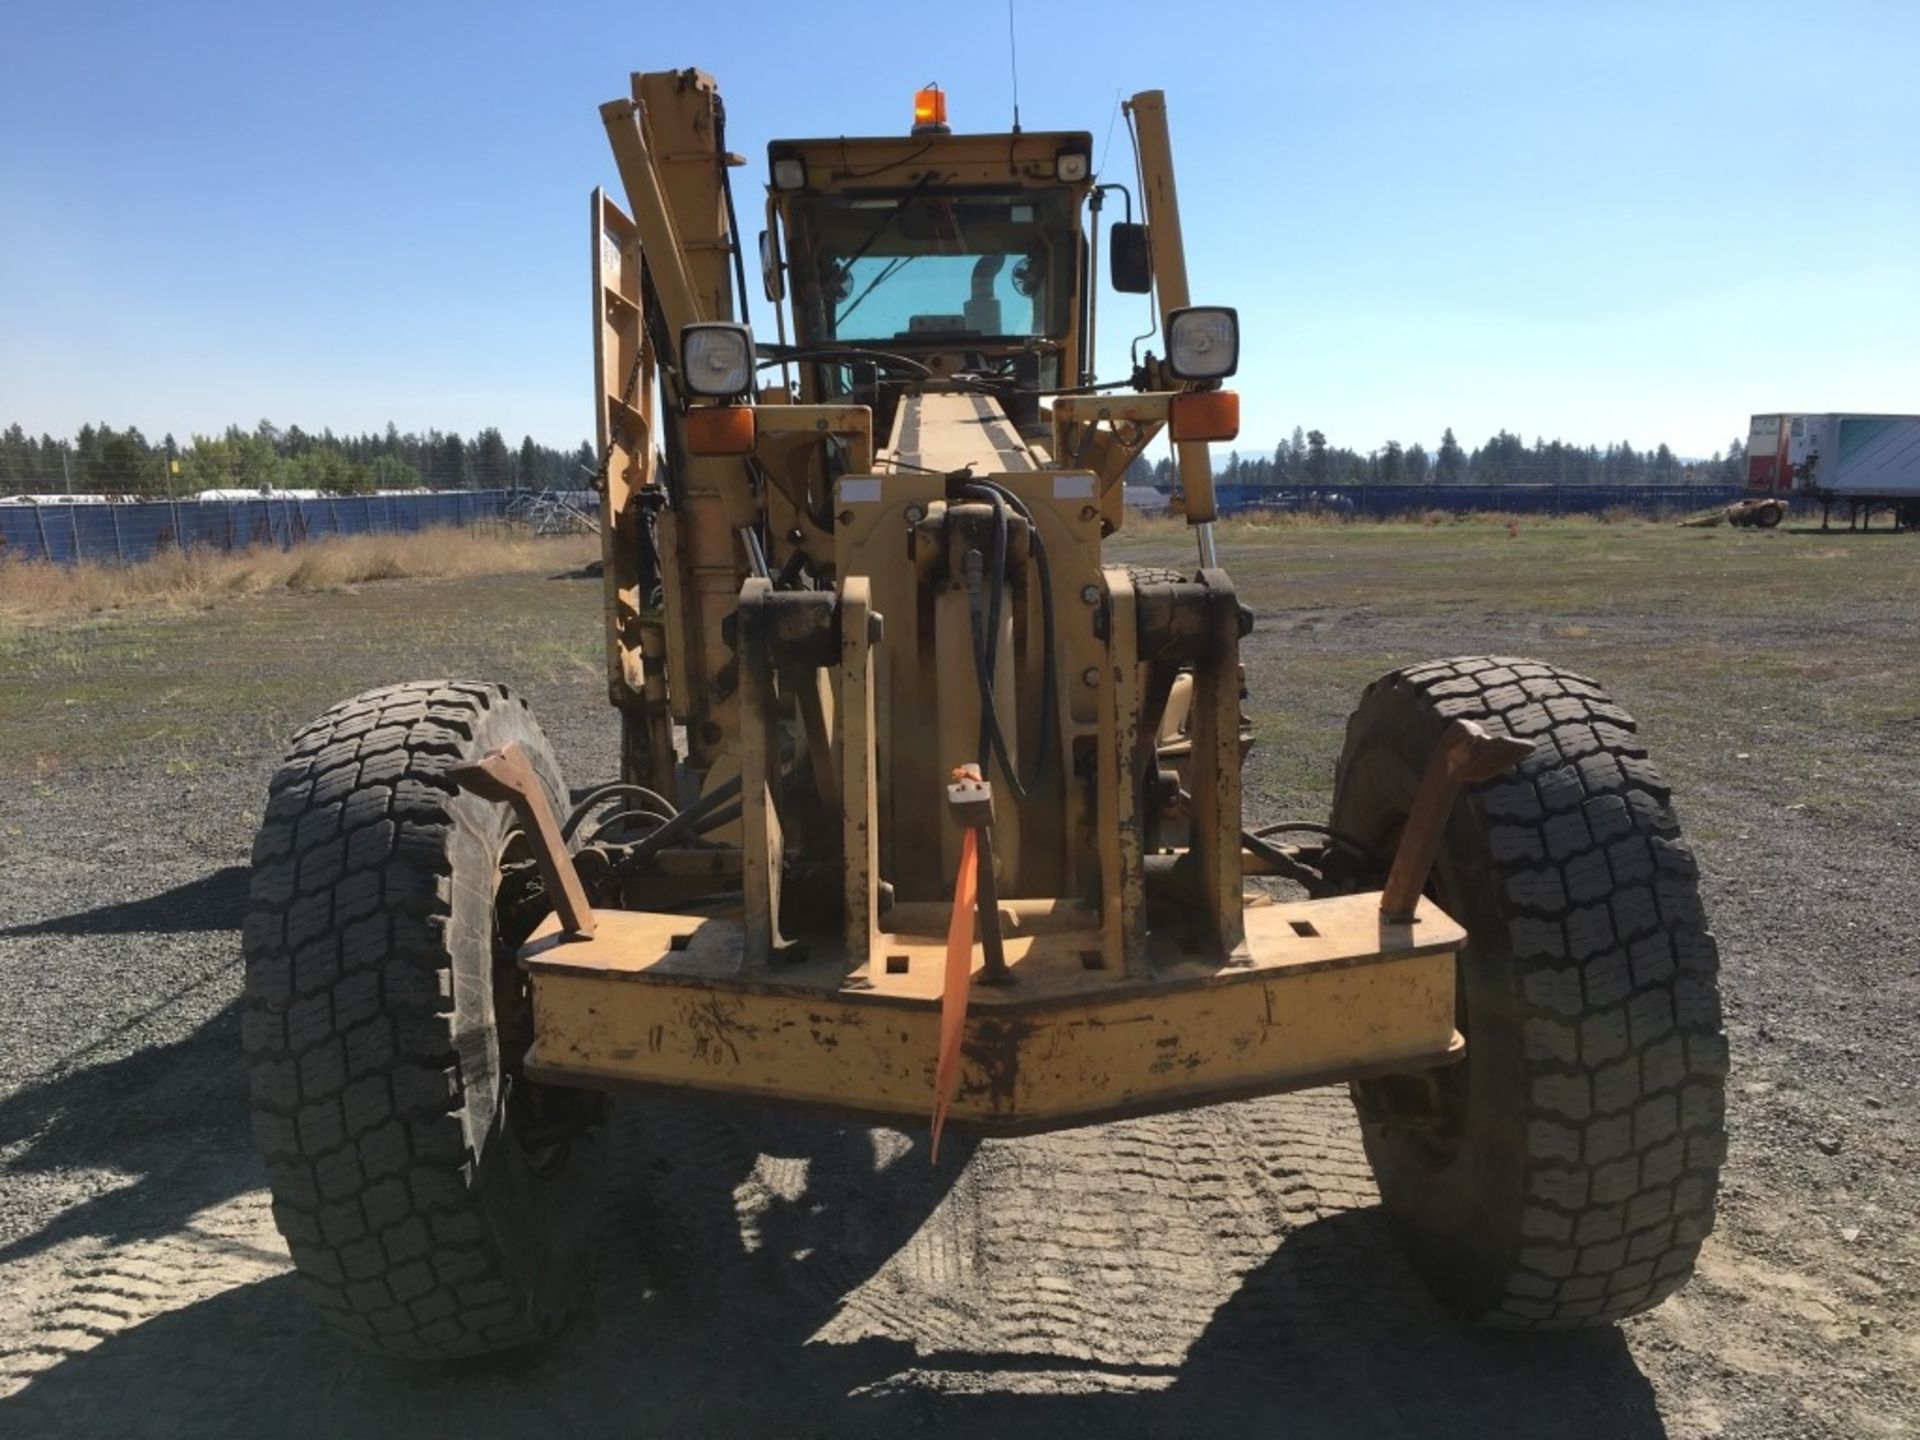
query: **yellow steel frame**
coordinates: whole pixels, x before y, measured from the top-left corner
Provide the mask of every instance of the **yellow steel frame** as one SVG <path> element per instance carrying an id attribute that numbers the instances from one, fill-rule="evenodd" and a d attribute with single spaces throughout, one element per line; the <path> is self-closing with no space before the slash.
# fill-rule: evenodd
<path id="1" fill-rule="evenodd" d="M 1010 931 L 1006 943 L 1014 984 L 973 987 L 951 1122 L 994 1133 L 1029 1132 L 1447 1062 L 1462 1050 L 1454 1025 L 1454 953 L 1464 932 L 1428 901 L 1410 925 L 1386 925 L 1376 893 L 1247 909 L 1249 960 L 1230 962 L 1162 951 L 1143 976 L 1104 966 L 1098 930 Z M 549 921 L 522 952 L 540 1024 L 527 1073 L 572 1084 L 673 1086 L 765 1100 L 808 1103 L 892 1118 L 924 1118 L 932 1103 L 944 942 L 930 935 L 876 933 L 875 956 L 850 970 L 838 952 L 753 977 L 742 975 L 739 921 L 604 910 L 594 938 L 573 941 Z"/>

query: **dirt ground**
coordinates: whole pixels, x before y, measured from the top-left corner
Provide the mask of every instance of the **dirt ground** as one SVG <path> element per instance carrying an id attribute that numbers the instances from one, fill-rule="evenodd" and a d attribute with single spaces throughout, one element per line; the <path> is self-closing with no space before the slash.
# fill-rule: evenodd
<path id="1" fill-rule="evenodd" d="M 1920 765 L 1920 539 L 1568 526 L 1229 530 L 1221 546 L 1260 622 L 1247 654 L 1258 736 L 1249 814 L 1323 817 L 1341 722 L 1367 678 L 1433 654 L 1531 653 L 1600 677 L 1641 720 L 1696 845 L 1725 966 L 1733 1135 L 1719 1226 L 1687 1291 L 1614 1331 L 1536 1339 L 1461 1330 L 1430 1303 L 1382 1222 L 1345 1095 L 1329 1090 L 1026 1140 L 953 1145 L 931 1167 L 924 1135 L 668 1098 L 621 1105 L 596 1310 L 549 1349 L 503 1362 L 405 1370 L 336 1343 L 297 1295 L 247 1135 L 236 1006 L 247 850 L 271 769 L 295 725 L 336 698 L 379 683 L 444 674 L 507 680 L 531 695 L 577 788 L 614 771 L 614 741 L 599 674 L 597 582 L 536 575 L 386 582 L 339 594 L 253 597 L 203 612 L 0 631 L 0 1435 L 878 1435 L 1891 1436 L 1920 1431 L 1920 1090 Z M 1129 558 L 1183 562 L 1185 538 L 1164 530 L 1121 546 Z"/>

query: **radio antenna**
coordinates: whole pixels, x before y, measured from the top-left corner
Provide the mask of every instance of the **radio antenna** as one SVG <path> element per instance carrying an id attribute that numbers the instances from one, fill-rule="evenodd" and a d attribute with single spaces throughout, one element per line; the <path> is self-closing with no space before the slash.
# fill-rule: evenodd
<path id="1" fill-rule="evenodd" d="M 1009 43 L 1013 98 L 1013 117 L 1012 132 L 1017 135 L 1021 132 L 1018 91 L 1017 41 L 1015 31 L 1014 0 L 1008 0 L 1007 6 Z"/>

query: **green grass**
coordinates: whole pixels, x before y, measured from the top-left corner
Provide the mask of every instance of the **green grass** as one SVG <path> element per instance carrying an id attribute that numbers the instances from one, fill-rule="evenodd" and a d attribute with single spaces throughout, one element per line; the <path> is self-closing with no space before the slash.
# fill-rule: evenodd
<path id="1" fill-rule="evenodd" d="M 522 684 L 567 684 L 602 673 L 598 583 L 515 575 L 376 583 L 351 592 L 264 595 L 204 611 L 178 611 L 0 631 L 0 775 L 49 776 L 74 765 L 155 764 L 184 775 L 270 740 L 275 750 L 307 719 L 341 698 L 378 684 L 439 674 L 506 678 Z"/>
<path id="2" fill-rule="evenodd" d="M 1592 675 L 1633 712 L 1696 830 L 1714 834 L 1742 804 L 1760 798 L 1830 816 L 1896 821 L 1920 729 L 1920 537 L 1682 529 L 1661 523 L 1521 522 L 1513 535 L 1504 521 L 1477 524 L 1221 525 L 1219 555 L 1261 624 L 1247 646 L 1249 706 L 1259 749 L 1249 774 L 1250 798 L 1299 814 L 1325 806 L 1347 712 L 1367 682 L 1390 669 L 1438 655 L 1491 652 L 1530 655 Z M 1194 540 L 1176 525 L 1156 525 L 1115 538 L 1118 559 L 1191 568 Z"/>
<path id="3" fill-rule="evenodd" d="M 1514 536 L 1504 521 L 1437 525 L 1221 525 L 1219 552 L 1260 625 L 1244 651 L 1257 749 L 1248 777 L 1250 814 L 1323 814 L 1346 716 L 1368 680 L 1435 654 L 1526 653 L 1595 676 L 1634 712 L 1696 830 L 1712 834 L 1755 798 L 1832 814 L 1894 819 L 1920 730 L 1920 537 L 1702 531 L 1649 523 L 1521 522 Z M 0 630 L 0 775 L 48 781 L 70 767 L 147 764 L 187 778 L 236 754 L 275 753 L 305 720 L 336 700 L 378 684 L 443 674 L 502 679 L 587 711 L 600 703 L 602 655 L 598 584 L 534 573 L 383 582 L 327 593 L 266 592 L 201 611 L 129 612 Z M 1191 567 L 1194 540 L 1181 526 L 1157 524 L 1115 537 L 1109 558 Z"/>
<path id="4" fill-rule="evenodd" d="M 1221 556 L 1242 588 L 1258 594 L 1280 585 L 1279 599 L 1334 606 L 1366 605 L 1400 615 L 1444 609 L 1549 611 L 1562 616 L 1653 613 L 1670 608 L 1697 614 L 1773 614 L 1861 603 L 1920 603 L 1920 537 L 1690 529 L 1654 522 L 1520 521 L 1512 535 L 1503 521 L 1435 525 L 1363 523 L 1297 526 L 1228 521 L 1216 529 Z M 1116 536 L 1110 549 L 1119 558 L 1191 565 L 1195 545 L 1176 525 L 1158 524 Z"/>

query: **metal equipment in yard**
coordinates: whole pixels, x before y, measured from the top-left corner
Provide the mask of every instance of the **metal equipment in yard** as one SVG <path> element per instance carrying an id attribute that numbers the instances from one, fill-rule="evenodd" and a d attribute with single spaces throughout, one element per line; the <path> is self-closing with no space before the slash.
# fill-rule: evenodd
<path id="1" fill-rule="evenodd" d="M 602 112 L 628 205 L 596 191 L 590 210 L 609 696 L 621 719 L 621 778 L 574 798 L 525 703 L 497 685 L 442 680 L 372 691 L 326 712 L 298 737 L 274 784 L 255 853 L 245 1023 L 255 1122 L 280 1224 L 309 1292 L 338 1329 L 392 1353 L 441 1356 L 503 1348 L 551 1333 L 586 1285 L 610 1090 L 654 1085 L 1009 1135 L 1348 1081 L 1385 1202 L 1439 1296 L 1463 1315 L 1518 1328 L 1605 1322 L 1653 1305 L 1684 1281 L 1711 1222 L 1722 1146 L 1724 1035 L 1693 863 L 1632 723 L 1592 682 L 1536 662 L 1474 657 L 1411 667 L 1372 685 L 1350 722 L 1330 819 L 1249 830 L 1242 820 L 1242 643 L 1253 621 L 1214 554 L 1210 444 L 1238 431 L 1236 312 L 1191 304 L 1164 104 L 1156 91 L 1132 97 L 1139 193 L 1094 175 L 1087 132 L 951 133 L 939 91 L 921 93 L 910 135 L 774 142 L 757 260 L 778 343 L 747 332 L 747 262 L 719 93 L 704 73 L 645 73 Z M 1173 441 L 1198 563 L 1172 573 L 1107 564 L 1129 462 L 1163 433 Z M 1152 295 L 1160 344 L 1118 382 L 1095 374 L 1101 256 L 1110 292 Z M 1289 897 L 1247 897 L 1259 876 L 1288 881 Z"/>
<path id="2" fill-rule="evenodd" d="M 1750 497 L 1725 506 L 1695 513 L 1677 522 L 1683 528 L 1713 528 L 1725 523 L 1736 528 L 1774 529 L 1778 527 L 1788 514 L 1788 503 L 1783 499 L 1768 497 Z"/>
<path id="3" fill-rule="evenodd" d="M 517 492 L 508 501 L 504 516 L 507 522 L 523 526 L 537 536 L 553 536 L 575 534 L 598 534 L 599 518 L 595 502 L 597 498 L 590 492 L 541 489 Z"/>

